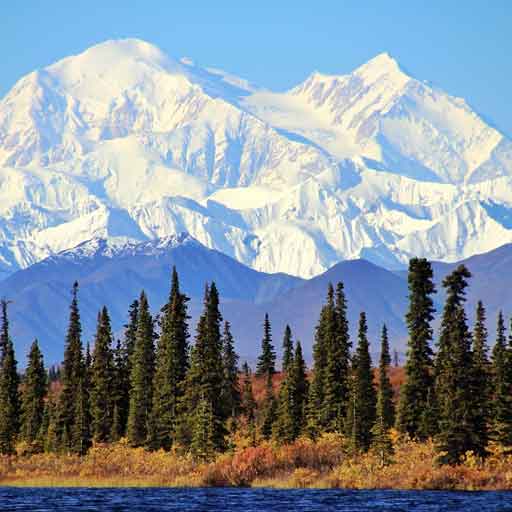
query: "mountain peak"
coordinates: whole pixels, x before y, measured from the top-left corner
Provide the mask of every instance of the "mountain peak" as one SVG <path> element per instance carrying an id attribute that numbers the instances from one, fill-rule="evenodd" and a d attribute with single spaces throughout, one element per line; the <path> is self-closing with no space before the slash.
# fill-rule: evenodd
<path id="1" fill-rule="evenodd" d="M 49 72 L 70 78 L 78 78 L 83 76 L 84 72 L 88 75 L 95 74 L 101 76 L 114 73 L 121 68 L 126 68 L 128 62 L 131 68 L 146 66 L 156 69 L 162 69 L 178 71 L 181 67 L 178 62 L 170 58 L 156 46 L 139 39 L 121 39 L 117 40 L 108 40 L 95 45 L 78 54 L 65 58 L 46 68 Z"/>
<path id="2" fill-rule="evenodd" d="M 41 263 L 54 261 L 62 259 L 71 260 L 78 260 L 101 256 L 109 258 L 118 257 L 124 255 L 157 255 L 180 246 L 191 245 L 199 246 L 201 244 L 187 232 L 179 232 L 179 233 L 166 236 L 158 239 L 146 241 L 137 241 L 130 239 L 108 239 L 100 237 L 95 237 L 83 242 L 72 248 L 60 252 L 47 258 Z"/>
<path id="3" fill-rule="evenodd" d="M 123 59 L 130 58 L 137 59 L 137 58 L 160 63 L 169 61 L 168 56 L 156 46 L 143 40 L 134 38 L 107 40 L 92 46 L 79 54 L 66 58 L 59 62 L 67 61 L 78 58 L 88 59 L 93 58 L 100 58 L 110 60 L 113 58 Z"/>
<path id="4" fill-rule="evenodd" d="M 354 74 L 355 74 L 363 78 L 367 81 L 375 81 L 383 76 L 391 76 L 409 79 L 409 77 L 404 73 L 396 59 L 392 57 L 389 53 L 384 52 L 379 54 L 355 70 Z"/>

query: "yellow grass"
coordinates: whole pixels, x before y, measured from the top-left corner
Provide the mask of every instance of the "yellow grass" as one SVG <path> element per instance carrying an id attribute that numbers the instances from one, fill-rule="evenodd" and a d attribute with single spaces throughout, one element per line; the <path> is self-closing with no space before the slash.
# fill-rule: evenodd
<path id="1" fill-rule="evenodd" d="M 341 436 L 330 434 L 323 436 L 315 443 L 307 439 L 300 439 L 291 445 L 279 446 L 264 442 L 255 447 L 247 446 L 247 440 L 239 440 L 233 452 L 220 455 L 211 463 L 203 463 L 176 452 L 150 452 L 140 448 L 130 448 L 124 440 L 115 444 L 94 446 L 85 457 L 50 454 L 7 456 L 0 457 L 0 486 L 61 487 L 152 487 L 243 486 L 285 488 L 344 488 L 365 489 L 372 488 L 481 490 L 512 489 L 512 457 L 496 446 L 490 446 L 491 454 L 484 462 L 467 453 L 464 463 L 458 466 L 437 466 L 436 455 L 432 442 L 418 443 L 394 438 L 394 452 L 390 464 L 382 465 L 379 457 L 373 453 L 353 456 L 346 450 L 344 440 Z"/>

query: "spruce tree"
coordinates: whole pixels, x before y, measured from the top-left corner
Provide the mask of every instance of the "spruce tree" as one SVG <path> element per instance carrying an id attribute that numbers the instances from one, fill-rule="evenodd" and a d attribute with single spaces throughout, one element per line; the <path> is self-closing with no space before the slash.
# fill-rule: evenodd
<path id="1" fill-rule="evenodd" d="M 352 441 L 353 449 L 358 450 L 367 451 L 370 447 L 372 439 L 372 429 L 375 423 L 376 411 L 376 394 L 373 382 L 373 378 L 367 333 L 367 329 L 366 314 L 362 312 L 359 320 L 358 343 L 352 365 L 352 372 L 351 395 L 348 402 L 348 407 L 346 424 L 347 436 Z"/>
<path id="2" fill-rule="evenodd" d="M 310 436 L 314 438 L 322 431 L 331 426 L 339 411 L 333 389 L 338 384 L 328 382 L 329 376 L 327 372 L 328 364 L 332 368 L 333 363 L 330 359 L 330 353 L 336 341 L 337 331 L 334 291 L 332 284 L 328 285 L 327 302 L 322 307 L 319 320 L 315 330 L 315 339 L 313 347 L 313 378 L 310 390 L 308 413 L 308 431 Z M 329 397 L 325 396 L 328 389 Z"/>
<path id="3" fill-rule="evenodd" d="M 472 382 L 475 404 L 475 427 L 483 438 L 482 444 L 487 444 L 488 439 L 491 410 L 492 373 L 488 356 L 488 346 L 487 342 L 488 334 L 486 326 L 486 313 L 483 303 L 479 300 L 476 310 L 476 318 L 473 333 L 473 382 Z"/>
<path id="4" fill-rule="evenodd" d="M 386 414 L 386 407 L 385 405 L 386 399 L 379 387 L 377 398 L 376 415 L 376 421 L 371 431 L 372 433 L 372 448 L 379 456 L 381 465 L 384 465 L 389 462 L 390 456 L 393 452 L 393 448 L 390 436 L 389 428 L 387 427 L 385 418 Z"/>
<path id="5" fill-rule="evenodd" d="M 134 351 L 136 342 L 138 323 L 139 304 L 139 300 L 135 299 L 129 306 L 128 316 L 129 320 L 127 324 L 125 324 L 124 329 L 124 338 L 123 342 L 127 366 L 128 373 L 131 374 L 131 367 L 132 355 Z"/>
<path id="6" fill-rule="evenodd" d="M 301 343 L 298 341 L 296 344 L 293 366 L 291 370 L 292 380 L 292 394 L 293 406 L 292 410 L 293 424 L 293 432 L 294 438 L 299 437 L 305 429 L 306 423 L 307 401 L 309 384 L 307 380 L 307 368 L 303 356 Z"/>
<path id="7" fill-rule="evenodd" d="M 68 328 L 66 338 L 64 358 L 62 365 L 62 389 L 59 400 L 58 411 L 58 418 L 56 428 L 57 438 L 61 449 L 65 451 L 71 448 L 71 436 L 74 429 L 75 414 L 75 410 L 78 399 L 79 389 L 85 373 L 83 356 L 82 352 L 83 348 L 81 338 L 81 334 L 82 330 L 78 305 L 78 283 L 74 282 L 72 290 L 72 299 L 70 307 L 70 312 Z"/>
<path id="8" fill-rule="evenodd" d="M 221 396 L 224 379 L 222 356 L 222 340 L 220 330 L 222 318 L 219 309 L 219 298 L 216 286 L 213 282 L 210 287 L 206 287 L 203 312 L 198 321 L 194 347 L 192 348 L 190 368 L 184 382 L 184 393 L 181 404 L 181 414 L 178 437 L 182 444 L 190 445 L 193 439 L 190 437 L 193 432 L 199 409 L 211 412 L 211 424 L 209 430 L 215 451 L 222 451 L 225 447 L 225 429 L 226 412 L 219 398 Z"/>
<path id="9" fill-rule="evenodd" d="M 389 368 L 391 362 L 387 329 L 386 325 L 383 324 L 381 340 L 381 351 L 379 369 L 379 386 L 377 396 L 376 419 L 375 424 L 372 430 L 372 447 L 379 455 L 382 465 L 388 462 L 389 456 L 392 452 L 392 445 L 389 432 L 394 423 L 394 415 L 393 392 L 388 374 Z"/>
<path id="10" fill-rule="evenodd" d="M 44 452 L 58 452 L 61 447 L 59 442 L 58 429 L 58 404 L 54 394 L 50 392 L 45 405 L 45 420 L 48 424 L 44 432 L 42 428 L 41 435 L 44 441 Z M 45 423 L 43 422 L 43 427 Z"/>
<path id="11" fill-rule="evenodd" d="M 501 310 L 498 315 L 496 340 L 492 353 L 492 407 L 491 438 L 502 445 L 507 446 L 512 446 L 512 383 L 510 378 L 509 363 L 510 360 L 507 346 L 505 322 Z"/>
<path id="12" fill-rule="evenodd" d="M 436 419 L 433 413 L 433 368 L 431 343 L 433 335 L 431 324 L 435 310 L 432 297 L 436 290 L 433 280 L 433 270 L 430 262 L 425 259 L 413 258 L 409 264 L 408 280 L 409 296 L 409 307 L 406 317 L 406 321 L 409 335 L 408 340 L 407 359 L 405 367 L 406 380 L 401 388 L 397 419 L 397 427 L 400 432 L 408 434 L 411 438 L 426 439 L 436 430 Z"/>
<path id="13" fill-rule="evenodd" d="M 218 291 L 215 283 L 211 282 L 209 297 L 207 308 L 207 337 L 205 369 L 206 371 L 206 378 L 205 397 L 211 402 L 214 419 L 214 441 L 216 449 L 220 451 L 225 448 L 225 441 L 224 437 L 226 433 L 225 424 L 227 417 L 227 413 L 218 399 L 222 395 L 222 391 L 224 380 L 224 369 L 222 357 L 223 346 L 221 332 L 222 317 L 219 306 L 220 304 Z"/>
<path id="14" fill-rule="evenodd" d="M 148 436 L 148 427 L 152 405 L 154 365 L 155 356 L 154 351 L 154 337 L 153 320 L 150 313 L 148 301 L 144 290 L 140 296 L 137 320 L 137 327 L 134 350 L 131 359 L 131 371 L 130 380 L 131 386 L 127 432 L 128 440 L 132 446 L 141 446 L 146 443 Z"/>
<path id="15" fill-rule="evenodd" d="M 273 387 L 273 376 L 275 373 L 275 364 L 276 356 L 274 347 L 272 343 L 272 339 L 271 326 L 268 314 L 265 314 L 264 325 L 264 333 L 261 345 L 261 353 L 258 359 L 256 375 L 261 377 L 265 377 L 265 393 L 263 402 L 261 409 L 259 421 L 260 425 L 260 431 L 263 438 L 268 440 L 271 436 L 277 416 L 277 410 L 278 406 Z"/>
<path id="16" fill-rule="evenodd" d="M 292 334 L 290 326 L 286 325 L 283 338 L 283 349 L 282 368 L 283 372 L 287 371 L 293 363 L 293 347 Z"/>
<path id="17" fill-rule="evenodd" d="M 264 332 L 261 345 L 261 352 L 258 359 L 257 366 L 256 375 L 260 377 L 263 376 L 267 377 L 275 373 L 275 367 L 276 355 L 274 347 L 272 343 L 272 337 L 271 326 L 268 314 L 265 314 L 264 325 Z"/>
<path id="18" fill-rule="evenodd" d="M 0 454 L 13 454 L 19 430 L 20 407 L 19 392 L 19 377 L 17 373 L 17 363 L 13 343 L 10 337 L 8 328 L 7 301 L 3 298 L 1 302 L 2 316 L 1 336 L 2 346 L 2 354 L 0 362 Z"/>
<path id="19" fill-rule="evenodd" d="M 178 407 L 183 391 L 182 387 L 189 364 L 189 349 L 188 342 L 189 334 L 187 320 L 188 320 L 187 303 L 189 299 L 180 291 L 178 274 L 174 266 L 172 274 L 171 290 L 167 304 L 162 308 L 161 331 L 158 342 L 154 386 L 152 421 L 154 429 L 151 445 L 154 448 L 162 448 L 169 450 L 175 441 L 177 424 Z"/>
<path id="20" fill-rule="evenodd" d="M 263 439 L 268 440 L 271 438 L 276 420 L 277 421 L 278 405 L 273 388 L 273 383 L 272 374 L 268 373 L 266 378 L 265 391 L 265 395 L 261 409 L 260 420 L 260 432 Z"/>
<path id="21" fill-rule="evenodd" d="M 74 419 L 70 439 L 70 445 L 71 451 L 79 455 L 85 455 L 90 447 L 91 445 L 91 431 L 90 427 L 91 419 L 87 381 L 86 377 L 82 377 L 79 382 L 76 392 L 76 401 L 74 409 Z"/>
<path id="22" fill-rule="evenodd" d="M 114 378 L 112 398 L 113 404 L 113 415 L 111 432 L 110 436 L 113 441 L 117 441 L 124 436 L 126 425 L 124 411 L 128 409 L 129 405 L 129 391 L 126 386 L 129 386 L 129 376 L 126 370 L 126 360 L 124 354 L 123 345 L 120 339 L 118 339 L 113 354 Z M 128 391 L 125 395 L 125 389 Z"/>
<path id="23" fill-rule="evenodd" d="M 248 432 L 253 446 L 255 445 L 256 435 L 256 402 L 254 398 L 252 384 L 252 377 L 250 369 L 247 362 L 244 362 L 242 369 L 243 378 L 242 389 L 242 410 L 246 420 Z"/>
<path id="24" fill-rule="evenodd" d="M 43 403 L 43 413 L 40 428 L 37 435 L 36 441 L 34 444 L 38 451 L 46 451 L 46 443 L 50 421 L 50 409 L 49 407 L 51 400 L 50 394 L 49 393 L 45 401 Z"/>
<path id="25" fill-rule="evenodd" d="M 37 340 L 35 340 L 31 346 L 28 358 L 28 363 L 24 378 L 22 395 L 21 418 L 21 439 L 30 445 L 33 451 L 41 451 L 44 447 L 36 441 L 40 441 L 40 433 L 42 426 L 45 406 L 44 401 L 47 391 L 47 377 L 44 365 L 43 356 L 39 348 Z"/>
<path id="26" fill-rule="evenodd" d="M 274 438 L 283 443 L 290 443 L 295 439 L 294 416 L 294 380 L 293 361 L 285 373 L 279 391 L 275 421 L 272 426 L 272 434 Z"/>
<path id="27" fill-rule="evenodd" d="M 9 332 L 9 323 L 7 311 L 8 307 L 9 301 L 5 299 L 0 300 L 1 313 L 1 317 L 2 323 L 0 329 L 0 368 L 2 363 L 5 356 L 10 337 Z"/>
<path id="28" fill-rule="evenodd" d="M 453 464 L 459 462 L 461 457 L 468 451 L 472 451 L 478 455 L 484 455 L 486 440 L 484 433 L 480 431 L 473 385 L 473 359 L 471 349 L 471 338 L 464 309 L 465 293 L 471 273 L 464 265 L 460 265 L 448 276 L 444 279 L 443 284 L 447 294 L 443 315 L 436 359 L 436 394 L 439 419 L 439 431 L 436 437 L 438 449 L 441 453 L 440 462 Z"/>
<path id="29" fill-rule="evenodd" d="M 224 417 L 233 419 L 237 417 L 240 412 L 241 402 L 241 398 L 239 382 L 238 357 L 235 351 L 233 335 L 232 337 L 229 322 L 225 320 L 222 341 L 222 354 L 224 378 L 221 397 L 221 401 L 225 409 Z"/>
<path id="30" fill-rule="evenodd" d="M 122 341 L 118 340 L 116 347 L 114 356 L 115 372 L 115 385 L 114 402 L 116 422 L 116 429 L 113 428 L 113 437 L 118 438 L 126 435 L 129 410 L 130 394 L 131 383 L 130 382 L 132 356 L 135 345 L 138 318 L 139 300 L 134 300 L 130 305 L 128 313 L 129 322 L 124 327 L 124 335 Z"/>
<path id="31" fill-rule="evenodd" d="M 349 327 L 347 317 L 347 307 L 343 283 L 339 282 L 336 288 L 334 309 L 331 298 L 329 299 L 327 321 L 325 328 L 325 343 L 327 351 L 327 359 L 325 367 L 324 384 L 323 423 L 327 430 L 342 432 L 345 412 L 347 407 L 348 395 L 348 380 L 349 376 L 350 348 Z M 329 288 L 329 298 L 334 291 Z"/>
<path id="32" fill-rule="evenodd" d="M 213 409 L 213 404 L 208 399 L 201 399 L 198 404 L 196 412 L 195 410 L 190 448 L 191 452 L 197 459 L 205 461 L 211 460 L 215 455 L 217 448 L 216 429 L 218 420 L 215 416 Z"/>
<path id="33" fill-rule="evenodd" d="M 381 351 L 379 367 L 379 384 L 380 414 L 381 412 L 384 427 L 388 430 L 394 425 L 395 419 L 395 411 L 393 399 L 393 391 L 389 376 L 389 369 L 391 362 L 390 351 L 387 328 L 384 323 L 382 330 L 381 341 Z"/>
<path id="34" fill-rule="evenodd" d="M 109 314 L 107 308 L 104 306 L 98 316 L 98 320 L 92 361 L 92 365 L 90 371 L 91 382 L 90 397 L 90 405 L 92 420 L 92 431 L 93 439 L 97 442 L 105 442 L 110 441 L 112 432 L 115 394 L 113 391 L 115 388 L 115 377 L 114 358 L 112 350 L 112 333 Z"/>

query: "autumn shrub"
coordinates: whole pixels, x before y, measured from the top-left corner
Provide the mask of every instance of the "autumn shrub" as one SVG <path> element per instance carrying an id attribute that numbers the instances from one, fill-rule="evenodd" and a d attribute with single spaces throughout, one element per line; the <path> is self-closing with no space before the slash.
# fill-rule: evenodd
<path id="1" fill-rule="evenodd" d="M 366 488 L 439 489 L 473 490 L 512 489 L 512 456 L 508 450 L 497 445 L 489 445 L 489 455 L 484 461 L 469 451 L 458 466 L 442 466 L 437 463 L 438 454 L 432 441 L 418 443 L 392 435 L 393 451 L 388 463 L 384 465 L 379 453 L 352 454 L 346 450 L 343 437 L 336 434 L 325 434 L 315 442 L 303 437 L 290 444 L 281 446 L 266 441 L 255 447 L 242 445 L 230 452 L 219 455 L 210 463 L 199 462 L 177 451 L 149 451 L 142 448 L 131 448 L 125 440 L 112 444 L 95 444 L 85 456 L 49 453 L 31 454 L 22 449 L 19 455 L 0 456 L 0 485 L 81 485 L 88 486 L 115 485 L 207 486 L 329 487 L 362 489 Z"/>

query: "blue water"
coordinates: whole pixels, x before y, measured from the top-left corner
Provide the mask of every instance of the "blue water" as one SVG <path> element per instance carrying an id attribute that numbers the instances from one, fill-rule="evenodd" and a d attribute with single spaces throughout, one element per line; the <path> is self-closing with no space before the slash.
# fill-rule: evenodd
<path id="1" fill-rule="evenodd" d="M 512 512 L 512 493 L 500 492 L 480 492 L 472 493 L 429 491 L 359 491 L 327 490 L 212 489 L 128 489 L 36 488 L 0 488 L 0 511 L 88 511 L 143 512 L 158 511 L 241 511 L 245 512 L 262 511 L 296 512 L 333 511 L 390 511 L 397 512 L 416 511 L 420 512 L 447 511 L 480 512 L 487 511 Z"/>

